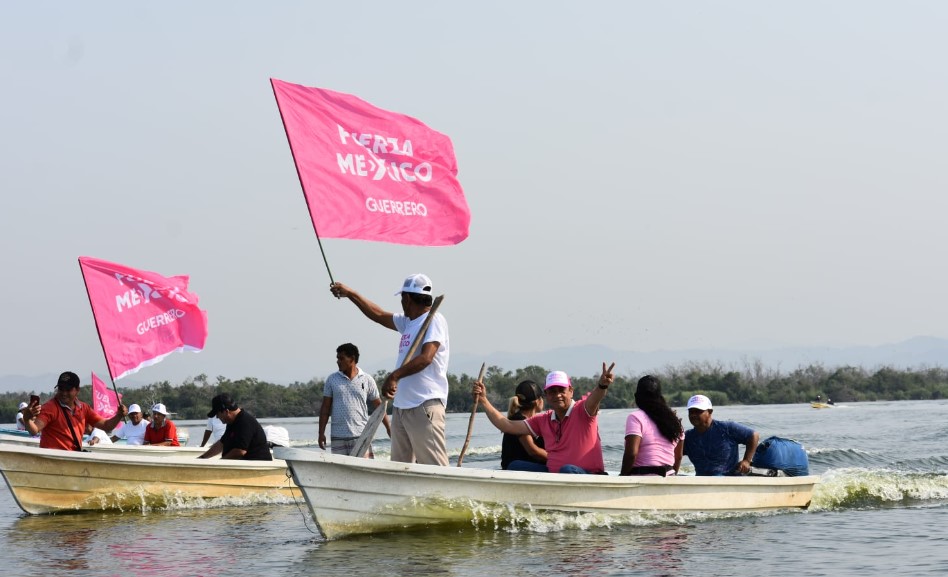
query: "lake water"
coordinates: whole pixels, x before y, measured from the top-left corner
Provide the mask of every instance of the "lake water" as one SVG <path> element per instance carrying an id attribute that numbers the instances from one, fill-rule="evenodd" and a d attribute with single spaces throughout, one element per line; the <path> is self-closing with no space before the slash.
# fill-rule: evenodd
<path id="1" fill-rule="evenodd" d="M 766 575 L 887 575 L 944 576 L 948 570 L 948 401 L 858 403 L 818 411 L 806 405 L 736 406 L 715 409 L 715 418 L 736 420 L 757 429 L 762 439 L 772 434 L 795 439 L 806 445 L 812 473 L 823 475 L 809 510 L 767 514 L 667 515 L 642 514 L 608 518 L 545 514 L 511 523 L 504 519 L 484 519 L 475 525 L 362 537 L 328 542 L 319 537 L 304 503 L 232 506 L 192 505 L 172 510 L 28 517 L 17 507 L 5 484 L 0 488 L 0 548 L 3 552 L 2 575 L 38 574 L 81 577 L 124 576 L 342 575 L 346 576 L 403 575 L 479 576 L 484 575 L 690 575 L 699 576 Z M 500 435 L 479 412 L 464 467 L 498 468 Z M 600 424 L 607 470 L 619 470 L 626 410 L 603 411 Z M 289 428 L 293 446 L 314 445 L 317 429 L 314 419 L 263 420 Z M 448 415 L 448 442 L 453 464 L 466 433 L 469 415 Z M 203 423 L 184 421 L 194 445 L 202 436 Z M 388 439 L 381 438 L 374 444 L 377 457 L 388 458 Z M 686 457 L 683 472 L 691 471 Z"/>

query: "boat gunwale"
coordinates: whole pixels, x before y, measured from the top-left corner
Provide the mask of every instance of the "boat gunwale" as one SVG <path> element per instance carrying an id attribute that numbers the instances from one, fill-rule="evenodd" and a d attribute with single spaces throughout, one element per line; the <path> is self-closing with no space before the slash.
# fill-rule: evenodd
<path id="1" fill-rule="evenodd" d="M 604 488 L 613 487 L 627 487 L 631 485 L 699 485 L 757 487 L 812 486 L 821 482 L 818 475 L 774 477 L 756 476 L 724 476 L 720 477 L 681 475 L 665 477 L 647 476 L 581 475 L 457 467 L 386 461 L 339 455 L 314 450 L 274 447 L 274 456 L 283 459 L 292 471 L 294 461 L 315 462 L 357 470 L 361 473 L 394 474 L 404 477 L 429 477 L 442 479 L 503 481 L 516 483 L 548 485 L 552 483 L 579 486 L 589 485 Z M 299 480 L 294 472 L 298 486 Z"/>
<path id="2" fill-rule="evenodd" d="M 196 457 L 168 455 L 138 455 L 127 452 L 112 454 L 108 454 L 104 451 L 67 451 L 56 449 L 50 449 L 21 445 L 0 443 L 0 460 L 4 453 L 33 456 L 46 460 L 71 461 L 89 461 L 95 463 L 133 464 L 137 466 L 184 467 L 192 467 L 246 470 L 282 470 L 288 468 L 284 461 L 277 459 L 271 461 L 227 460 L 218 458 L 200 459 Z"/>

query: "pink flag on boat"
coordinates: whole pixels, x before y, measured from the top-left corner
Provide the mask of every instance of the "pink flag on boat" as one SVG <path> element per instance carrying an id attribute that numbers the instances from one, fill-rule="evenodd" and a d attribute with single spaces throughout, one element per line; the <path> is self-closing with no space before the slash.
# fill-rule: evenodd
<path id="1" fill-rule="evenodd" d="M 207 335 L 207 313 L 198 307 L 198 297 L 188 291 L 188 276 L 165 277 L 158 274 L 88 257 L 80 257 L 79 262 L 88 293 L 91 306 L 111 377 L 114 381 L 160 361 L 169 354 L 186 350 L 197 352 L 203 350 Z"/>
<path id="2" fill-rule="evenodd" d="M 411 245 L 443 246 L 462 242 L 469 234 L 470 212 L 457 176 L 457 165 L 452 143 L 447 136 L 430 128 L 415 118 L 378 108 L 352 95 L 270 79 L 316 233 L 319 237 L 369 240 Z"/>
<path id="3" fill-rule="evenodd" d="M 93 372 L 91 373 L 92 382 L 93 409 L 102 416 L 108 419 L 113 416 L 118 411 L 118 407 L 121 400 L 121 395 L 117 397 L 115 391 L 109 389 L 105 383 Z M 117 430 L 123 426 L 121 420 L 114 430 Z"/>

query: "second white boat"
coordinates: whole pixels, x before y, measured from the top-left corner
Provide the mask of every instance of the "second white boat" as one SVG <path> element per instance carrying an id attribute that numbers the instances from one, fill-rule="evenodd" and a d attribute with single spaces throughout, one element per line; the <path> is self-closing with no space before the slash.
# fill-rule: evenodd
<path id="1" fill-rule="evenodd" d="M 818 477 L 706 477 L 684 476 L 671 477 L 583 475 L 553 474 L 421 465 L 334 455 L 324 451 L 277 447 L 273 450 L 276 457 L 285 460 L 304 496 L 323 535 L 329 539 L 358 534 L 392 531 L 451 522 L 473 521 L 483 505 L 495 505 L 511 510 L 568 512 L 612 515 L 640 511 L 675 512 L 757 511 L 808 507 Z"/>

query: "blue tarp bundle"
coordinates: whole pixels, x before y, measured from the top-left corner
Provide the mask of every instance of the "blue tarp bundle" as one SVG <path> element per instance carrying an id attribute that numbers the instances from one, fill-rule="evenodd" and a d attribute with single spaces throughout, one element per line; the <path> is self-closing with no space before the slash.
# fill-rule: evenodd
<path id="1" fill-rule="evenodd" d="M 754 456 L 752 466 L 757 468 L 774 469 L 782 471 L 789 476 L 804 476 L 809 474 L 808 463 L 808 458 L 802 445 L 795 441 L 774 436 L 770 436 L 759 444 Z"/>

